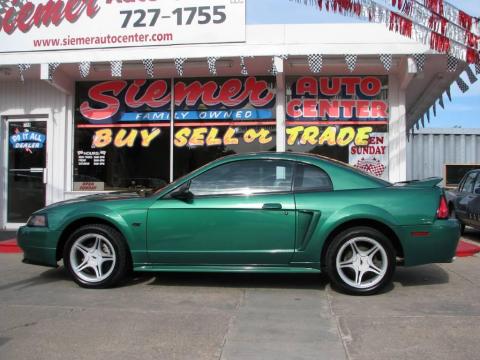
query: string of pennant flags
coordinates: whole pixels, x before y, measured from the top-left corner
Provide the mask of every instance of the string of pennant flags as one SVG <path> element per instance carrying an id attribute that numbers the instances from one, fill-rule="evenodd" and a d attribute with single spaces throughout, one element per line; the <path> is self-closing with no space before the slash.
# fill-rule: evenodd
<path id="1" fill-rule="evenodd" d="M 480 75 L 480 64 L 476 64 L 471 67 L 453 56 L 449 55 L 446 62 L 446 71 L 455 73 L 461 64 L 466 64 L 465 72 L 472 85 L 477 79 L 476 75 Z M 324 54 L 306 54 L 306 64 L 311 72 L 316 74 L 321 72 L 328 58 Z M 354 72 L 358 65 L 358 55 L 352 54 L 344 54 L 344 58 L 346 69 L 350 72 Z M 409 55 L 414 61 L 418 72 L 423 72 L 427 59 L 427 54 L 421 53 Z M 382 64 L 386 72 L 390 72 L 393 66 L 393 54 L 378 54 L 379 64 Z M 112 60 L 110 63 L 110 72 L 112 77 L 121 77 L 123 73 L 123 61 L 119 60 Z M 146 75 L 150 78 L 154 77 L 155 64 L 153 59 L 141 59 Z M 177 73 L 181 78 L 184 74 L 184 67 L 188 60 L 187 58 L 176 58 L 172 61 Z M 216 76 L 218 73 L 217 62 L 221 57 L 208 57 L 206 63 L 208 69 L 210 74 Z M 90 75 L 91 65 L 90 61 L 82 61 L 78 66 L 81 78 L 86 78 Z M 249 74 L 247 63 L 247 59 L 254 59 L 254 56 L 240 56 L 240 74 L 246 76 Z M 272 56 L 271 68 L 265 69 L 274 76 L 278 73 L 274 60 L 276 56 L 285 61 L 289 59 L 287 54 Z M 18 67 L 22 82 L 24 73 L 31 68 L 31 64 L 19 64 Z M 52 78 L 60 63 L 49 63 L 50 78 Z M 299 56 L 294 56 L 298 60 Z"/>
<path id="2" fill-rule="evenodd" d="M 448 54 L 462 61 L 472 64 L 480 64 L 480 20 L 465 13 L 444 0 L 304 0 L 289 0 L 301 4 L 310 5 L 321 11 L 337 13 L 346 16 L 354 17 L 364 21 L 385 25 L 388 30 L 417 41 L 428 46 L 439 53 Z"/>
<path id="3" fill-rule="evenodd" d="M 480 75 L 480 64 L 470 65 L 449 54 L 446 63 L 446 71 L 453 73 L 458 71 L 461 63 L 464 68 L 463 74 L 465 74 L 470 84 L 474 84 L 478 79 L 477 75 Z M 311 73 L 316 74 L 321 73 L 328 59 L 324 54 L 306 54 L 305 63 Z M 415 123 L 415 127 L 418 129 L 420 125 L 425 126 L 425 117 L 429 123 L 432 110 L 435 117 L 437 110 L 436 103 L 443 109 L 445 108 L 443 93 L 435 101 L 431 106 Z M 354 54 L 343 54 L 346 69 L 350 72 L 354 72 L 358 65 L 358 56 Z M 427 59 L 427 54 L 420 53 L 410 55 L 414 62 L 418 72 L 423 72 Z M 378 57 L 379 64 L 382 64 L 386 72 L 390 72 L 393 66 L 393 54 L 379 54 Z M 122 77 L 123 71 L 123 61 L 119 60 L 114 60 L 110 62 L 110 72 L 112 77 Z M 83 61 L 78 64 L 79 74 L 82 79 L 88 78 L 92 67 L 90 61 Z M 143 59 L 142 63 L 144 67 L 146 75 L 150 78 L 154 78 L 155 63 L 153 59 Z M 208 57 L 206 60 L 206 65 L 211 75 L 215 76 L 218 74 L 217 67 L 217 62 L 221 57 Z M 182 77 L 184 74 L 184 67 L 188 60 L 187 58 L 175 58 L 173 61 L 178 76 Z M 240 56 L 240 74 L 247 77 L 249 73 L 248 68 L 247 59 L 253 59 L 253 56 Z M 275 64 L 275 57 L 277 57 L 285 61 L 290 57 L 286 54 L 272 56 L 271 66 L 267 71 L 274 76 L 278 73 Z M 460 74 L 455 80 L 456 84 L 463 94 L 469 90 L 469 86 Z M 59 63 L 48 63 L 49 73 L 49 80 L 53 81 L 56 70 L 60 67 Z M 31 68 L 31 64 L 19 64 L 18 68 L 20 75 L 20 79 L 23 83 L 25 72 Z M 450 86 L 445 92 L 449 100 L 452 101 Z M 295 56 L 296 60 L 300 57 Z"/>
<path id="4" fill-rule="evenodd" d="M 324 55 L 320 54 L 310 54 L 306 56 L 306 64 L 312 73 L 320 73 L 324 65 Z M 112 60 L 110 63 L 110 72 L 112 77 L 121 77 L 123 73 L 123 61 L 119 60 Z M 379 54 L 379 61 L 387 72 L 391 71 L 393 64 L 393 54 Z M 357 65 L 358 55 L 351 54 L 344 55 L 346 68 L 351 72 L 355 72 Z M 79 73 L 82 79 L 88 78 L 90 74 L 92 65 L 90 61 L 83 61 L 78 64 Z M 144 66 L 146 75 L 150 78 L 154 77 L 155 64 L 153 59 L 142 59 L 141 61 Z M 210 74 L 215 76 L 218 73 L 217 68 L 217 61 L 221 57 L 207 57 L 207 66 Z M 178 76 L 182 77 L 184 74 L 184 68 L 187 58 L 175 58 L 173 61 Z M 240 74 L 244 76 L 249 76 L 247 64 L 247 59 L 254 59 L 254 56 L 240 56 Z M 418 70 L 423 71 L 426 58 L 426 54 L 413 54 L 412 56 L 415 60 Z M 267 71 L 274 76 L 279 72 L 276 68 L 274 58 L 278 57 L 284 61 L 288 59 L 288 55 L 280 55 L 272 56 L 271 66 Z M 18 67 L 21 81 L 24 82 L 24 73 L 31 68 L 32 64 L 19 64 Z M 52 80 L 56 71 L 60 64 L 58 63 L 48 63 L 49 71 L 49 80 Z M 457 59 L 449 60 L 448 70 L 454 72 L 459 63 Z M 469 78 L 472 80 L 473 72 L 470 68 Z M 476 67 L 477 75 L 480 71 L 480 67 Z"/>
<path id="5" fill-rule="evenodd" d="M 309 54 L 307 57 L 307 63 L 309 70 L 313 73 L 320 73 L 324 65 L 324 56 L 321 54 Z M 379 54 L 379 61 L 384 67 L 385 71 L 389 72 L 392 68 L 393 64 L 393 54 Z M 418 71 L 423 73 L 427 57 L 426 54 L 412 54 L 411 57 L 413 58 Z M 356 70 L 358 56 L 353 54 L 347 54 L 345 57 L 346 68 L 352 73 Z M 465 71 L 471 83 L 475 82 L 476 76 L 480 74 L 480 65 L 475 64 L 473 68 L 466 66 Z M 112 77 L 122 77 L 122 61 L 110 61 Z M 152 79 L 154 76 L 154 63 L 153 59 L 143 59 L 142 62 L 145 68 L 146 75 Z M 456 72 L 461 62 L 456 58 L 449 56 L 447 60 L 447 72 Z M 178 76 L 184 76 L 184 66 L 188 59 L 184 58 L 175 58 L 174 63 Z M 216 63 L 219 57 L 210 57 L 207 60 L 209 73 L 217 76 L 217 68 Z M 81 62 L 79 65 L 79 71 L 82 78 L 87 78 L 90 73 L 90 62 Z M 245 59 L 248 58 L 255 58 L 252 56 L 240 56 L 240 74 L 246 76 L 249 74 Z M 272 67 L 267 71 L 275 76 L 277 72 L 274 63 L 274 57 L 272 57 Z M 30 68 L 31 64 L 19 64 L 19 68 L 22 73 Z M 55 71 L 59 64 L 55 63 L 50 64 L 50 71 Z M 281 55 L 280 58 L 284 60 L 288 59 L 288 55 Z"/>

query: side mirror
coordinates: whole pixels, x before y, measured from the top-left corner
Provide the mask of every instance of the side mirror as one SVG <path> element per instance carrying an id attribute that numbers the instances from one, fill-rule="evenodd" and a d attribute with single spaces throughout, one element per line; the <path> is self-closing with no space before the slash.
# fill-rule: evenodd
<path id="1" fill-rule="evenodd" d="M 187 202 L 192 200 L 194 198 L 194 194 L 193 193 L 189 191 L 189 183 L 186 183 L 181 186 L 170 193 L 170 197 L 179 200 Z"/>

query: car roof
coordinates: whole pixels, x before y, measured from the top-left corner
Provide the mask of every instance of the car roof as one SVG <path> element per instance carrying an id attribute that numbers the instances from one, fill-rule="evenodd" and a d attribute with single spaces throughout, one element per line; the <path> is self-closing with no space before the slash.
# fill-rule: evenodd
<path id="1" fill-rule="evenodd" d="M 224 157 L 217 159 L 212 162 L 227 162 L 231 160 L 238 159 L 250 159 L 254 158 L 261 159 L 281 159 L 297 161 L 302 161 L 310 163 L 327 163 L 335 166 L 339 166 L 343 168 L 347 168 L 354 171 L 359 172 L 358 169 L 348 164 L 338 160 L 324 156 L 310 153 L 288 151 L 284 152 L 266 151 L 260 152 L 253 152 L 238 154 L 228 155 Z M 360 171 L 361 174 L 368 175 Z"/>
<path id="2" fill-rule="evenodd" d="M 340 165 L 348 165 L 340 161 L 324 156 L 308 153 L 288 151 L 283 152 L 267 151 L 263 151 L 259 152 L 253 152 L 238 154 L 228 155 L 224 157 L 217 159 L 217 161 L 232 159 L 245 158 L 272 158 L 279 159 L 294 160 L 321 161 L 334 163 Z"/>
<path id="3" fill-rule="evenodd" d="M 334 185 L 335 189 L 346 190 L 352 189 L 391 186 L 389 182 L 379 179 L 345 163 L 327 157 L 309 153 L 291 152 L 278 152 L 269 151 L 265 152 L 256 152 L 228 155 L 214 160 L 191 172 L 177 179 L 172 183 L 161 189 L 160 191 L 153 194 L 161 197 L 177 187 L 202 173 L 220 165 L 241 160 L 264 159 L 276 159 L 303 162 L 314 165 L 316 165 L 328 173 L 330 177 L 334 176 L 336 180 Z M 352 176 L 344 176 L 348 174 Z"/>
<path id="4" fill-rule="evenodd" d="M 335 168 L 349 171 L 355 173 L 360 176 L 372 180 L 377 183 L 380 183 L 384 185 L 391 185 L 388 182 L 373 176 L 358 169 L 348 164 L 341 161 L 324 156 L 315 154 L 289 151 L 283 152 L 266 151 L 262 152 L 254 152 L 230 155 L 217 159 L 210 164 L 219 164 L 237 160 L 260 159 L 279 159 L 295 161 L 301 161 L 323 167 Z"/>

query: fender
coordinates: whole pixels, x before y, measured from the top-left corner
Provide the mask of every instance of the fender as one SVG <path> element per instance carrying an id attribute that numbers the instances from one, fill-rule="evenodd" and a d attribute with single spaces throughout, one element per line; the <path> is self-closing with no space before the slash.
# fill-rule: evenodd
<path id="1" fill-rule="evenodd" d="M 87 218 L 95 218 L 111 224 L 123 235 L 131 251 L 134 262 L 145 262 L 146 242 L 146 227 L 147 209 L 137 209 L 129 210 L 123 209 L 123 216 L 118 213 L 107 206 L 89 203 L 82 207 L 71 211 L 63 217 L 69 221 L 64 221 L 60 220 L 61 226 L 58 230 L 59 234 L 64 232 L 69 226 L 77 221 Z M 134 223 L 139 224 L 138 226 L 130 226 Z"/>
<path id="2" fill-rule="evenodd" d="M 398 223 L 390 213 L 376 206 L 365 204 L 348 206 L 337 211 L 331 214 L 322 213 L 321 219 L 312 234 L 311 239 L 303 251 L 295 252 L 292 261 L 294 263 L 319 263 L 319 258 L 326 240 L 335 229 L 344 224 L 353 220 L 373 220 L 384 224 L 390 228 L 398 235 L 396 229 Z"/>
<path id="3" fill-rule="evenodd" d="M 335 228 L 344 223 L 358 219 L 368 219 L 380 222 L 392 228 L 398 226 L 398 222 L 393 215 L 384 209 L 368 204 L 357 204 L 359 205 L 348 206 L 337 211 L 330 216 L 326 220 L 324 225 L 326 230 L 330 233 Z"/>

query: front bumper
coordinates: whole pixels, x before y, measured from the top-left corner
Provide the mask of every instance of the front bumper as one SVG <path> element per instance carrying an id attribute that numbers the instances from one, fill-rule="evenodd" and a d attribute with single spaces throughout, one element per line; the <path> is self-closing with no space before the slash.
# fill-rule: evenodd
<path id="1" fill-rule="evenodd" d="M 45 227 L 32 227 L 24 226 L 19 228 L 17 235 L 17 240 L 18 244 L 24 253 L 24 262 L 34 264 L 55 267 L 57 266 L 56 249 L 60 234 Z"/>
<path id="2" fill-rule="evenodd" d="M 447 220 L 436 220 L 433 224 L 429 225 L 401 226 L 397 229 L 399 233 L 404 252 L 404 266 L 412 266 L 433 263 L 448 263 L 453 262 L 460 237 L 460 227 L 458 221 L 453 219 Z"/>

